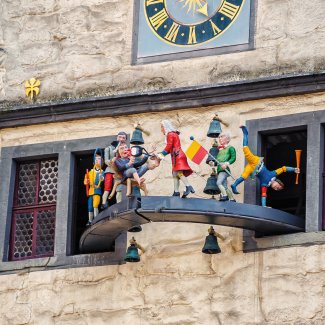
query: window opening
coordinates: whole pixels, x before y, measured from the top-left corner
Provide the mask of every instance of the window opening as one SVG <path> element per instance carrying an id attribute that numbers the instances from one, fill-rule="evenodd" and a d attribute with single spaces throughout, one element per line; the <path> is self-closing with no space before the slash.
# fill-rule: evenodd
<path id="1" fill-rule="evenodd" d="M 284 189 L 280 191 L 275 191 L 269 188 L 267 192 L 267 206 L 287 212 L 305 219 L 306 205 L 306 167 L 307 145 L 307 130 L 291 131 L 285 131 L 284 131 L 262 135 L 262 156 L 264 156 L 265 164 L 270 171 L 284 166 L 297 167 L 295 150 L 299 149 L 302 150 L 300 166 L 300 171 L 298 183 L 296 186 L 296 174 L 292 173 L 281 173 L 278 178 L 284 183 Z"/>
<path id="2" fill-rule="evenodd" d="M 72 255 L 79 254 L 79 241 L 82 234 L 85 231 L 88 220 L 88 199 L 86 193 L 86 188 L 84 184 L 84 178 L 86 173 L 86 169 L 91 170 L 93 167 L 93 157 L 94 149 L 90 152 L 75 155 L 75 164 L 74 195 L 72 233 L 72 242 L 71 253 Z M 108 201 L 109 206 L 116 203 L 115 197 Z M 104 182 L 102 182 L 102 194 L 103 192 Z M 106 166 L 105 164 L 103 168 L 105 170 Z M 101 212 L 101 203 L 99 212 Z"/>
<path id="3" fill-rule="evenodd" d="M 26 161 L 17 163 L 16 181 L 15 186 L 11 235 L 10 260 L 19 260 L 38 257 L 54 256 L 55 222 L 57 193 L 58 171 L 58 162 L 57 158 L 52 158 L 35 161 Z"/>

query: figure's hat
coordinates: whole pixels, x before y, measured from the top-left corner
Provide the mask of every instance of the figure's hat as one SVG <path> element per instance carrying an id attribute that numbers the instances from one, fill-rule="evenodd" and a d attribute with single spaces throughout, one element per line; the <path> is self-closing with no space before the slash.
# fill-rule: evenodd
<path id="1" fill-rule="evenodd" d="M 101 164 L 100 164 L 102 167 L 103 163 L 103 154 L 101 149 L 100 148 L 96 148 L 94 152 L 93 161 L 94 165 L 95 164 L 96 156 L 100 156 L 101 158 Z"/>

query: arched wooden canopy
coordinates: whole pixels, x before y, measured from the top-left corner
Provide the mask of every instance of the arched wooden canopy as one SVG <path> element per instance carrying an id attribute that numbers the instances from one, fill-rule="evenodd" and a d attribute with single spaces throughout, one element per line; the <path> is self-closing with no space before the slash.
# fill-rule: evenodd
<path id="1" fill-rule="evenodd" d="M 93 221 L 91 227 L 87 228 L 80 239 L 79 248 L 82 253 L 89 253 L 110 251 L 117 237 L 122 233 L 137 225 L 141 225 L 151 222 L 179 222 L 200 223 L 233 227 L 253 230 L 262 235 L 274 235 L 285 234 L 304 231 L 304 220 L 298 217 L 279 210 L 254 205 L 232 202 L 221 202 L 211 199 L 198 199 L 196 198 L 184 199 L 176 197 L 156 196 L 141 197 L 141 201 L 133 197 L 116 204 L 101 212 Z"/>

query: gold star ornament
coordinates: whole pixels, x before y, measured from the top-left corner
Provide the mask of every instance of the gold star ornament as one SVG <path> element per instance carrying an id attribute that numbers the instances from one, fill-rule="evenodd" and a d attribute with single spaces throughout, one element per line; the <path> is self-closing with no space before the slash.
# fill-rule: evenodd
<path id="1" fill-rule="evenodd" d="M 31 78 L 30 80 L 26 80 L 25 85 L 25 92 L 26 96 L 31 98 L 32 99 L 38 95 L 40 91 L 40 89 L 39 88 L 41 83 L 40 80 L 36 80 L 35 78 Z"/>

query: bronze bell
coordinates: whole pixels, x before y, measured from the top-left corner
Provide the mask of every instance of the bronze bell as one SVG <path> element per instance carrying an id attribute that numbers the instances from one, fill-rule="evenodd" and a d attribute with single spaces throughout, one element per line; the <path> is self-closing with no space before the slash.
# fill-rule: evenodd
<path id="1" fill-rule="evenodd" d="M 214 161 L 214 159 L 212 157 L 216 158 L 218 153 L 219 153 L 218 145 L 216 144 L 215 144 L 210 148 L 209 153 L 209 155 L 207 157 L 206 162 L 208 165 L 210 161 Z"/>
<path id="2" fill-rule="evenodd" d="M 140 258 L 136 244 L 131 244 L 128 248 L 126 254 L 126 256 L 124 260 L 127 262 L 139 262 L 140 260 Z"/>
<path id="3" fill-rule="evenodd" d="M 221 121 L 217 114 L 216 114 L 210 124 L 208 132 L 207 131 L 207 136 L 213 138 L 218 138 L 218 137 L 222 132 L 221 125 Z"/>
<path id="4" fill-rule="evenodd" d="M 214 168 L 213 167 L 213 171 L 208 179 L 205 187 L 203 191 L 206 194 L 211 195 L 215 195 L 220 194 L 220 190 L 218 186 L 217 185 L 217 175 Z"/>
<path id="5" fill-rule="evenodd" d="M 141 232 L 142 230 L 142 229 L 141 225 L 138 225 L 134 226 L 128 229 L 128 232 Z"/>
<path id="6" fill-rule="evenodd" d="M 134 237 L 132 237 L 130 241 L 130 245 L 127 250 L 125 259 L 123 259 L 127 262 L 139 262 L 140 260 L 140 256 L 138 250 L 139 249 L 144 253 L 145 251 L 143 247 L 139 244 L 136 241 Z"/>
<path id="7" fill-rule="evenodd" d="M 132 144 L 137 145 L 144 144 L 144 140 L 142 134 L 142 130 L 139 129 L 141 128 L 135 128 L 134 132 L 133 130 L 132 136 L 130 142 Z"/>
<path id="8" fill-rule="evenodd" d="M 218 242 L 216 234 L 212 226 L 208 229 L 210 235 L 206 236 L 205 243 L 202 249 L 202 252 L 206 254 L 216 254 L 221 253 L 221 250 L 218 244 Z"/>

